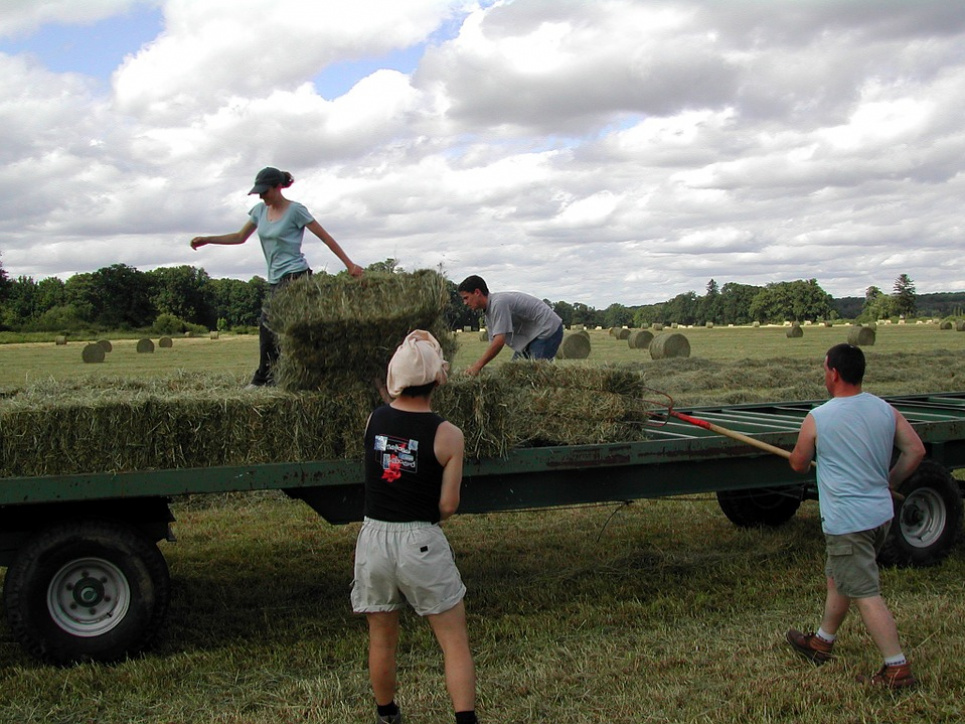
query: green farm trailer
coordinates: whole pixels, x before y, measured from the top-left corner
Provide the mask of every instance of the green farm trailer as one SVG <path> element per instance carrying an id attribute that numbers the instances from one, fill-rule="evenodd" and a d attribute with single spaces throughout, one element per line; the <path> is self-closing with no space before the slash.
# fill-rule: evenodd
<path id="1" fill-rule="evenodd" d="M 308 504 L 327 521 L 337 524 L 361 520 L 363 498 L 362 467 L 359 461 L 315 461 L 256 465 L 1 479 L 0 484 L 0 565 L 7 568 L 3 591 L 7 620 L 16 639 L 32 654 L 48 662 L 109 661 L 138 653 L 151 643 L 166 617 L 170 588 L 167 565 L 157 545 L 161 540 L 172 540 L 170 500 L 176 496 L 276 489 Z M 481 513 L 714 492 L 726 517 L 741 526 L 778 525 L 790 519 L 804 500 L 817 498 L 814 476 L 793 473 L 785 459 L 670 416 L 641 442 L 513 449 L 506 457 L 466 462 L 460 513 Z M 903 486 L 895 502 L 896 524 L 882 557 L 885 564 L 926 565 L 946 556 L 961 531 L 963 488 L 949 471 L 965 466 L 965 392 L 961 393 L 893 397 L 889 399 L 911 422 L 928 448 L 928 458 Z M 695 408 L 687 411 L 693 416 L 784 449 L 791 449 L 803 419 L 816 401 Z"/>

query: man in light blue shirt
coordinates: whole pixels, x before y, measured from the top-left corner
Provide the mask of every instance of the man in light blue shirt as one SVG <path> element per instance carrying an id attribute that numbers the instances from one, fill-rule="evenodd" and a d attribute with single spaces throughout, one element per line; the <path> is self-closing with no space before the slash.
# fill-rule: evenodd
<path id="1" fill-rule="evenodd" d="M 788 462 L 796 472 L 806 472 L 816 454 L 820 512 L 827 550 L 827 594 L 822 622 L 816 633 L 806 634 L 790 628 L 785 637 L 795 651 L 819 666 L 832 658 L 832 646 L 853 601 L 885 661 L 879 673 L 859 680 L 893 689 L 913 686 L 916 682 L 900 645 L 896 624 L 882 597 L 876 557 L 887 536 L 894 513 L 891 492 L 915 471 L 926 453 L 921 440 L 903 415 L 885 401 L 861 390 L 866 361 L 859 347 L 843 343 L 829 349 L 824 362 L 825 384 L 832 399 L 811 411 L 805 419 Z M 895 464 L 891 465 L 893 447 L 900 452 Z"/>
<path id="2" fill-rule="evenodd" d="M 481 357 L 465 371 L 470 375 L 475 375 L 507 346 L 514 350 L 513 358 L 540 359 L 553 359 L 563 339 L 563 321 L 546 303 L 531 295 L 520 292 L 506 292 L 490 293 L 488 286 L 480 276 L 471 275 L 458 285 L 458 291 L 465 305 L 474 310 L 483 310 L 490 344 Z"/>

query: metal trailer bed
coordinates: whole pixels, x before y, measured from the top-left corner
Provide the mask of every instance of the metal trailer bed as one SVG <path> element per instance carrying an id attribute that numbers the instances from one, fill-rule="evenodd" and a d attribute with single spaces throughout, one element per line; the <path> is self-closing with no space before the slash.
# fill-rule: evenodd
<path id="1" fill-rule="evenodd" d="M 305 502 L 332 524 L 361 520 L 363 495 L 361 462 L 342 460 L 0 479 L 0 565 L 8 568 L 4 584 L 5 611 L 13 634 L 32 654 L 56 664 L 80 660 L 110 661 L 142 651 L 152 641 L 166 616 L 170 584 L 166 564 L 156 544 L 165 537 L 172 541 L 170 499 L 178 496 L 275 489 Z M 652 429 L 647 441 L 514 449 L 506 457 L 466 461 L 460 513 L 479 513 L 714 492 L 723 511 L 737 525 L 778 525 L 792 518 L 803 500 L 817 498 L 814 474 L 795 474 L 784 459 L 668 416 L 666 423 Z M 945 556 L 962 530 L 962 485 L 949 472 L 965 466 L 965 392 L 892 397 L 887 399 L 906 416 L 926 444 L 928 459 L 902 487 L 891 538 L 882 556 L 886 563 L 926 565 Z M 789 450 L 806 415 L 818 401 L 702 407 L 687 410 L 691 415 Z"/>

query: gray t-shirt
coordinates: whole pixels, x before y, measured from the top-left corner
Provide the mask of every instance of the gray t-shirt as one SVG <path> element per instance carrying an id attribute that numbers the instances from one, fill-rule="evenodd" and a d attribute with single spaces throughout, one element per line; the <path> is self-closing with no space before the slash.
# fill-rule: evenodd
<path id="1" fill-rule="evenodd" d="M 495 292 L 489 295 L 485 315 L 486 325 L 490 341 L 496 335 L 503 334 L 507 345 L 516 352 L 522 352 L 534 339 L 550 337 L 561 326 L 562 320 L 545 302 L 531 295 L 520 292 Z"/>

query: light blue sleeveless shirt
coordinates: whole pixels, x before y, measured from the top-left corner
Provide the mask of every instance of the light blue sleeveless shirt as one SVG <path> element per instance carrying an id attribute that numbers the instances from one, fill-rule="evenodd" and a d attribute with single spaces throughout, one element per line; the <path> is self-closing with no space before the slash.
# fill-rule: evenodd
<path id="1" fill-rule="evenodd" d="M 894 444 L 896 424 L 893 408 L 885 401 L 869 393 L 833 398 L 810 412 L 816 424 L 817 476 L 822 527 L 825 533 L 838 535 L 872 529 L 893 518 L 893 505 L 888 485 L 888 477 Z"/>
<path id="2" fill-rule="evenodd" d="M 304 205 L 290 200 L 288 207 L 282 217 L 275 222 L 267 219 L 267 206 L 262 202 L 254 206 L 248 214 L 256 227 L 267 264 L 267 281 L 271 284 L 276 284 L 287 274 L 309 270 L 309 265 L 301 250 L 305 226 L 313 221 L 313 217 Z"/>

